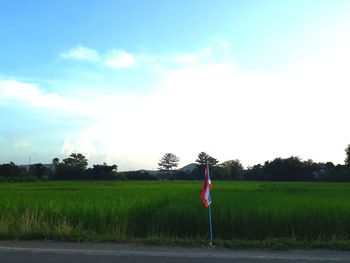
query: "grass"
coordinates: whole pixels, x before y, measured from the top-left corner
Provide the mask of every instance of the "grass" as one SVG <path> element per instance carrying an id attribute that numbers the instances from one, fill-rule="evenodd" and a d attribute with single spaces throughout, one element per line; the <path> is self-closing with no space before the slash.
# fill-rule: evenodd
<path id="1" fill-rule="evenodd" d="M 207 243 L 208 235 L 208 214 L 200 199 L 201 182 L 175 181 L 137 182 L 121 182 L 45 182 L 0 184 L 0 238 L 78 240 L 107 241 L 128 241 L 163 244 L 201 245 Z M 233 248 L 256 247 L 282 248 L 287 247 L 321 247 L 350 249 L 350 184 L 326 183 L 284 183 L 238 182 L 214 182 L 212 194 L 213 229 L 216 245 Z"/>

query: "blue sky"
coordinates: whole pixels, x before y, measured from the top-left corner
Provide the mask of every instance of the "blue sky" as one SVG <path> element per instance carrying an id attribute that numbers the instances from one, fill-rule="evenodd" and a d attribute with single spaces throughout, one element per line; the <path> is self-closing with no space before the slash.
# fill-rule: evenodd
<path id="1" fill-rule="evenodd" d="M 193 162 L 200 151 L 205 151 L 222 161 L 239 158 L 247 166 L 278 157 L 297 155 L 304 159 L 342 163 L 344 158 L 344 149 L 350 141 L 350 126 L 345 120 L 350 109 L 346 100 L 349 88 L 350 1 L 198 1 L 109 1 L 105 0 L 97 1 L 10 1 L 0 0 L 0 163 L 14 161 L 19 164 L 29 162 L 50 162 L 54 157 L 65 158 L 72 152 L 84 152 L 92 163 L 108 162 L 118 164 L 121 170 L 157 167 L 157 163 L 163 153 L 171 151 L 180 157 L 181 165 Z"/>

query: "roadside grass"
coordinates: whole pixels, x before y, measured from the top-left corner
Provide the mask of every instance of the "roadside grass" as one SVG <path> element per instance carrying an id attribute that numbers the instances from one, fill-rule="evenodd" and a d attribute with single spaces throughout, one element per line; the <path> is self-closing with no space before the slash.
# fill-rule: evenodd
<path id="1" fill-rule="evenodd" d="M 149 244 L 204 246 L 208 244 L 208 211 L 203 205 L 199 197 L 202 183 L 197 181 L 117 182 L 48 182 L 0 184 L 0 239 L 48 239 L 52 240 L 133 242 Z M 325 248 L 350 249 L 350 184 L 342 183 L 282 183 L 260 182 L 214 182 L 212 194 L 213 229 L 215 246 L 234 248 L 269 248 L 273 249 L 296 248 Z"/>
<path id="2" fill-rule="evenodd" d="M 212 244 L 216 247 L 226 248 L 233 249 L 260 249 L 279 250 L 302 249 L 321 249 L 344 250 L 350 250 L 350 240 L 340 240 L 336 239 L 332 240 L 324 240 L 304 241 L 288 239 L 278 238 L 273 239 L 257 240 L 239 240 L 235 239 L 231 240 L 222 240 L 214 239 Z M 130 240 L 130 242 L 145 245 L 170 246 L 193 247 L 210 247 L 208 240 L 181 239 L 152 237 L 144 239 L 138 239 Z"/>

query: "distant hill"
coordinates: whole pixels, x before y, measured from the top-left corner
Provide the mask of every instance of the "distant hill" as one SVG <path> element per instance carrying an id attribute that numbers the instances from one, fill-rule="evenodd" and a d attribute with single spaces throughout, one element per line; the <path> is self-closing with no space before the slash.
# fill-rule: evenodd
<path id="1" fill-rule="evenodd" d="M 191 173 L 193 170 L 197 169 L 198 165 L 199 164 L 194 163 L 190 163 L 192 164 L 189 164 L 177 170 Z"/>
<path id="2" fill-rule="evenodd" d="M 190 173 L 197 168 L 198 164 L 194 163 L 190 163 L 192 164 L 189 164 L 181 168 L 177 169 L 178 171 L 182 171 Z M 159 173 L 159 171 L 157 170 L 150 170 L 143 169 L 136 171 L 138 172 L 145 173 L 149 173 L 151 175 L 155 175 L 156 177 Z"/>
<path id="3" fill-rule="evenodd" d="M 158 175 L 159 171 L 157 170 L 150 170 L 140 169 L 142 170 L 137 170 L 137 172 L 146 173 L 150 174 L 151 175 Z"/>

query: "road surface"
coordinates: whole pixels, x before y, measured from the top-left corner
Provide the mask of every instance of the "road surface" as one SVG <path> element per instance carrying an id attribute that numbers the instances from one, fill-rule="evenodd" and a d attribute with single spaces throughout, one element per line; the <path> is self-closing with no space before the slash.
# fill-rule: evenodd
<path id="1" fill-rule="evenodd" d="M 175 262 L 188 263 L 224 263 L 229 262 L 238 263 L 289 263 L 293 262 L 306 263 L 322 262 L 323 263 L 350 263 L 350 252 L 323 250 L 303 250 L 281 251 L 255 250 L 232 250 L 220 248 L 196 248 L 166 247 L 146 246 L 130 244 L 122 244 L 104 243 L 98 244 L 82 243 L 31 241 L 0 241 L 0 263 L 17 263 L 21 262 L 30 263 L 36 263 L 40 262 L 51 263 L 63 263 L 74 262 L 78 263 L 117 262 L 122 262 L 129 263 L 134 262 L 153 263 L 164 262 L 171 263 Z"/>

